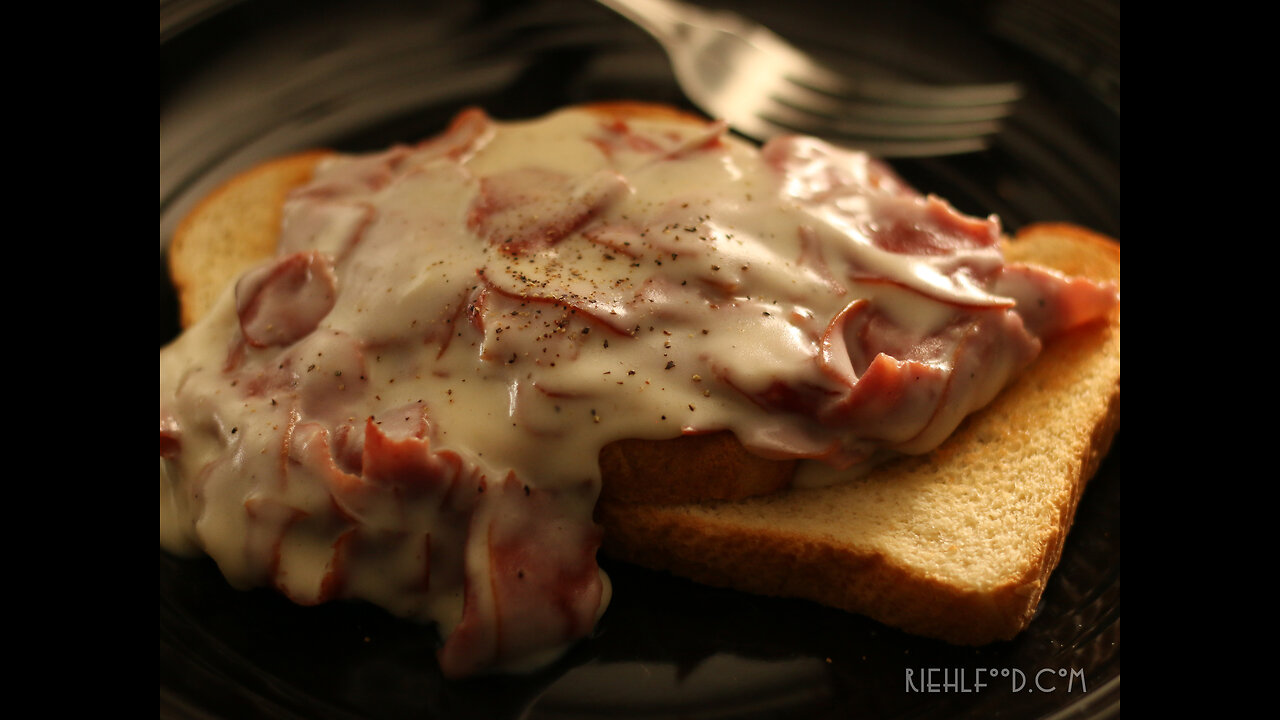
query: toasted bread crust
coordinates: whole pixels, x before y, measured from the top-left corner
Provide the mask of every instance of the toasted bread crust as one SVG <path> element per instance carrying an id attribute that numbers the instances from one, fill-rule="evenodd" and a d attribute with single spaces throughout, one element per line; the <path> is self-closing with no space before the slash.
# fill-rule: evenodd
<path id="1" fill-rule="evenodd" d="M 708 434 L 688 435 L 670 440 L 620 440 L 605 446 L 599 456 L 603 482 L 601 497 L 606 502 L 675 504 L 713 500 L 735 500 L 778 492 L 790 485 L 795 465 L 795 460 L 772 460 L 748 453 L 730 432 L 717 432 Z"/>

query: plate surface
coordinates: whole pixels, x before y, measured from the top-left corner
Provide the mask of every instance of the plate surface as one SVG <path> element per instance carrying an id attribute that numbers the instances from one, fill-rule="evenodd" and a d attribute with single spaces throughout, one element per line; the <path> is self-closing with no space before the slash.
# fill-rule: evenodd
<path id="1" fill-rule="evenodd" d="M 257 718 L 804 718 L 1105 717 L 1118 715 L 1120 664 L 1120 441 L 1083 498 L 1072 534 L 1032 627 L 1012 642 L 970 650 L 907 636 L 864 619 L 797 601 L 760 598 L 709 588 L 629 566 L 606 562 L 615 586 L 614 601 L 596 633 L 556 665 L 535 675 L 445 683 L 435 669 L 433 632 L 356 603 L 301 609 L 267 591 L 231 590 L 211 562 L 160 555 L 160 701 L 162 717 Z M 292 0 L 169 0 L 161 4 L 160 152 L 161 345 L 177 334 L 176 301 L 163 269 L 163 250 L 176 224 L 198 199 L 227 177 L 270 157 L 319 146 L 359 152 L 435 134 L 462 106 L 479 105 L 498 118 L 530 117 L 576 102 L 609 99 L 651 100 L 687 107 L 656 44 L 613 13 L 587 0 L 303 2 Z M 942 82 L 1019 80 L 1028 93 L 990 151 L 963 156 L 894 162 L 896 169 L 919 189 L 941 195 L 969 214 L 998 213 L 1009 230 L 1039 219 L 1079 223 L 1119 237 L 1119 3 L 860 1 L 840 10 L 818 0 L 733 3 L 735 8 L 836 64 L 870 61 L 905 77 Z"/>

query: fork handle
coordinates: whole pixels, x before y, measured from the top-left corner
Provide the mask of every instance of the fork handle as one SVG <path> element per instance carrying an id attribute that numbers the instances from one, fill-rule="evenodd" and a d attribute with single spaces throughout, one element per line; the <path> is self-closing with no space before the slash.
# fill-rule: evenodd
<path id="1" fill-rule="evenodd" d="M 665 43 L 677 37 L 678 27 L 686 22 L 686 17 L 691 9 L 675 0 L 598 0 L 596 1 L 622 15 L 647 32 L 660 42 Z"/>

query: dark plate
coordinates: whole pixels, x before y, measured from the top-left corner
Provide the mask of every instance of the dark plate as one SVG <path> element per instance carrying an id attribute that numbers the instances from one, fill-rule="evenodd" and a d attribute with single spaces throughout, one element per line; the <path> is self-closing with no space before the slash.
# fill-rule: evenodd
<path id="1" fill-rule="evenodd" d="M 625 565 L 608 563 L 616 598 L 596 633 L 555 666 L 535 675 L 445 683 L 435 669 L 433 632 L 357 603 L 301 609 L 267 591 L 238 592 L 228 587 L 211 562 L 160 556 L 160 708 L 164 717 L 271 718 L 953 718 L 1107 717 L 1118 715 L 1120 696 L 1120 444 L 1115 446 L 1083 499 L 1072 534 L 1033 625 L 1016 640 L 979 649 L 958 648 L 901 634 L 864 619 L 797 601 L 766 599 L 704 587 Z M 499 118 L 528 117 L 579 101 L 626 98 L 686 106 L 655 43 L 613 14 L 587 0 L 363 2 L 173 0 L 161 3 L 160 163 L 161 345 L 177 334 L 175 298 L 163 270 L 164 247 L 180 217 L 219 181 L 266 158 L 319 145 L 347 151 L 370 150 L 435 134 L 462 106 L 480 105 Z M 819 0 L 790 0 L 786 3 L 744 2 L 733 5 L 833 63 L 870 59 L 908 77 L 945 82 L 1019 79 L 1029 93 L 990 151 L 965 156 L 896 162 L 897 170 L 919 188 L 946 197 L 967 213 L 997 212 L 1011 230 L 1036 220 L 1073 221 L 1119 237 L 1119 8 L 1111 2 L 856 2 L 841 10 Z"/>

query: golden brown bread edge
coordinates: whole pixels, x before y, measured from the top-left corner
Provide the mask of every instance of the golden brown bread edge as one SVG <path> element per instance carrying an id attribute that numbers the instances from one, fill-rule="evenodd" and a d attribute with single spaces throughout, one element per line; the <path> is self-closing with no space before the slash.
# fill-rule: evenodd
<path id="1" fill-rule="evenodd" d="M 926 457 L 900 459 L 841 489 L 787 490 L 794 462 L 763 459 L 746 452 L 728 432 L 688 436 L 670 441 L 627 440 L 610 445 L 600 453 L 604 483 L 596 517 L 606 528 L 604 551 L 612 556 L 707 583 L 762 594 L 805 598 L 858 613 L 914 633 L 962 644 L 979 644 L 1012 637 L 1029 622 L 1049 574 L 1057 564 L 1080 494 L 1106 451 L 1119 426 L 1119 313 L 1110 323 L 1079 330 L 1050 344 L 1034 366 L 990 406 L 968 420 L 952 438 Z M 184 328 L 195 322 L 234 278 L 275 251 L 285 196 L 308 179 L 328 151 L 312 151 L 263 163 L 231 179 L 199 204 L 176 230 L 169 252 L 170 271 L 180 300 Z M 949 507 L 938 486 L 999 499 L 1008 488 L 984 489 L 981 483 L 1030 471 L 1037 475 L 1031 491 L 1009 496 L 1020 507 L 1033 504 L 1041 510 L 1013 523 L 1015 534 L 1028 539 L 999 566 L 965 570 L 965 563 L 930 563 L 949 555 L 983 557 L 991 548 L 936 545 L 932 559 L 928 547 L 903 543 L 896 532 L 919 536 L 922 529 L 910 521 L 886 525 L 895 515 L 929 517 L 935 512 L 1000 514 L 993 508 Z M 1027 228 L 1005 249 L 1010 260 L 1034 261 L 1076 275 L 1119 281 L 1119 246 L 1113 241 L 1072 225 L 1046 224 Z M 586 106 L 609 118 L 664 117 L 706 122 L 675 108 L 617 101 Z M 1038 447 L 1036 451 L 993 473 L 989 464 L 1011 457 L 1011 440 L 1017 448 Z M 1087 385 L 1087 400 L 1064 407 L 1058 401 L 1079 396 Z M 900 504 L 884 504 L 885 488 L 894 488 Z M 882 534 L 857 532 L 860 522 Z M 960 526 L 971 521 L 951 516 Z"/>

